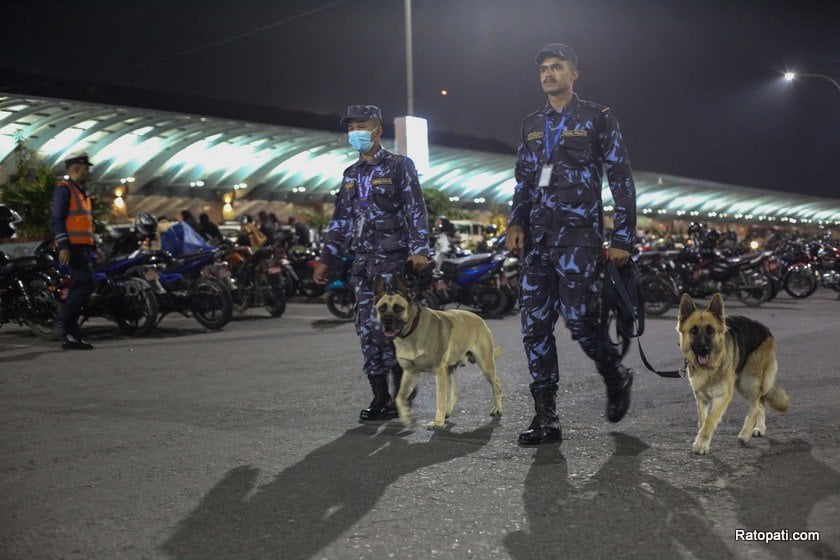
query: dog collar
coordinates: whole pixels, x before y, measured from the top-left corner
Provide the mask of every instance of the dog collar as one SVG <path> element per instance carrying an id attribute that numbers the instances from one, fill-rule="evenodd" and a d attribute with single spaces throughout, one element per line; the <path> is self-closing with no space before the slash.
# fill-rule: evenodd
<path id="1" fill-rule="evenodd" d="M 406 334 L 397 333 L 397 336 L 401 338 L 405 338 L 411 335 L 416 329 L 419 323 L 420 315 L 420 311 L 419 308 L 412 322 L 411 326 L 409 330 Z"/>

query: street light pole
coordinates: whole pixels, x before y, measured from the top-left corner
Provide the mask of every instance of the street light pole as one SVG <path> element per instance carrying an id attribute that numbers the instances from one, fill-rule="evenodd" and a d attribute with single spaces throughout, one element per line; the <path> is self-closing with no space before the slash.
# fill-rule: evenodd
<path id="1" fill-rule="evenodd" d="M 413 70 L 412 41 L 411 3 L 411 0 L 404 0 L 405 14 L 406 57 L 407 100 L 407 115 L 413 116 L 414 112 Z"/>
<path id="2" fill-rule="evenodd" d="M 792 72 L 787 72 L 784 77 L 787 81 L 791 81 L 799 77 L 815 77 L 822 78 L 830 82 L 840 91 L 840 83 L 828 76 L 823 74 L 810 73 L 806 74 L 800 74 Z"/>

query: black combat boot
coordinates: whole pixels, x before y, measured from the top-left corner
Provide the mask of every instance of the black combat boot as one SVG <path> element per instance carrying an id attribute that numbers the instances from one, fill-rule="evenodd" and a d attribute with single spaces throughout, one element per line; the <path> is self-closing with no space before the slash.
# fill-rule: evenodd
<path id="1" fill-rule="evenodd" d="M 548 388 L 532 388 L 531 392 L 534 399 L 536 414 L 527 430 L 521 432 L 518 438 L 519 443 L 523 445 L 534 445 L 552 442 L 562 442 L 562 432 L 556 412 L 556 389 Z"/>
<path id="2" fill-rule="evenodd" d="M 403 373 L 402 368 L 398 365 L 391 369 L 391 371 L 394 387 L 393 397 L 395 398 L 399 391 L 400 390 Z M 417 388 L 415 387 L 406 399 L 408 406 L 412 406 L 414 400 L 417 394 Z"/>
<path id="3" fill-rule="evenodd" d="M 616 423 L 622 420 L 629 408 L 630 404 L 630 396 L 633 379 L 633 370 L 624 366 L 619 363 L 614 374 L 604 376 L 604 380 L 607 388 L 607 396 L 606 417 L 611 423 Z"/>
<path id="4" fill-rule="evenodd" d="M 395 418 L 397 415 L 393 401 L 388 391 L 388 380 L 387 375 L 369 375 L 368 377 L 373 393 L 373 398 L 368 408 L 361 411 L 359 417 L 361 421 L 380 421 Z"/>

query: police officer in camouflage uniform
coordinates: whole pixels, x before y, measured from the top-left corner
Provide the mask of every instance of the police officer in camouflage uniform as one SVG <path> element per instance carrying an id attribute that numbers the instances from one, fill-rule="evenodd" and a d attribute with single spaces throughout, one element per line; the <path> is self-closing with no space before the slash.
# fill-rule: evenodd
<path id="1" fill-rule="evenodd" d="M 381 145 L 382 129 L 380 108 L 372 105 L 355 105 L 348 107 L 347 116 L 340 121 L 348 127 L 349 142 L 360 154 L 360 159 L 345 170 L 323 253 L 313 275 L 316 282 L 323 285 L 330 270 L 340 270 L 342 254 L 349 250 L 355 254 L 351 280 L 356 294 L 356 329 L 360 338 L 364 359 L 363 370 L 367 374 L 373 393 L 373 399 L 369 407 L 360 412 L 360 420 L 380 420 L 397 417 L 388 385 L 388 372 L 393 375 L 395 395 L 403 373 L 396 360 L 393 343 L 385 337 L 375 316 L 373 305 L 373 282 L 378 274 L 393 274 L 402 272 L 406 265 L 419 269 L 429 267 L 429 234 L 426 208 L 414 163 L 410 158 L 388 152 Z"/>
<path id="2" fill-rule="evenodd" d="M 614 224 L 606 257 L 620 266 L 627 264 L 634 242 L 636 214 L 635 189 L 628 158 L 616 117 L 609 108 L 580 99 L 573 92 L 573 84 L 578 76 L 578 58 L 570 47 L 557 43 L 544 46 L 536 56 L 543 91 L 548 95 L 547 105 L 524 118 L 515 169 L 516 185 L 508 228 L 507 247 L 511 250 L 524 250 L 521 290 L 521 314 L 523 339 L 532 381 L 530 387 L 535 403 L 536 414 L 529 428 L 520 434 L 519 443 L 528 445 L 562 440 L 562 434 L 556 411 L 556 393 L 559 379 L 554 327 L 561 315 L 572 336 L 595 363 L 606 384 L 608 401 L 606 415 L 610 422 L 619 422 L 628 410 L 633 373 L 621 364 L 621 357 L 599 319 L 604 234 L 601 192 L 602 176 L 604 168 L 615 203 Z"/>

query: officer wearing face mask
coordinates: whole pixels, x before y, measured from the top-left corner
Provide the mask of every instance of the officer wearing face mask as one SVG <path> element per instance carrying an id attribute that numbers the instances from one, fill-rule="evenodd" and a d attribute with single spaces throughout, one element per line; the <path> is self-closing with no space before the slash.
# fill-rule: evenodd
<path id="1" fill-rule="evenodd" d="M 521 286 L 521 313 L 523 340 L 532 382 L 530 386 L 537 413 L 530 426 L 518 436 L 521 444 L 537 444 L 561 440 L 561 431 L 556 410 L 556 394 L 559 380 L 558 359 L 554 335 L 555 324 L 561 315 L 572 337 L 594 362 L 606 385 L 607 400 L 606 417 L 611 422 L 619 422 L 628 410 L 633 372 L 621 364 L 621 356 L 600 321 L 600 304 L 603 232 L 602 177 L 605 170 L 615 204 L 614 225 L 606 257 L 620 267 L 626 265 L 634 243 L 636 220 L 635 189 L 627 153 L 617 120 L 611 109 L 579 98 L 572 90 L 578 75 L 578 58 L 569 46 L 557 43 L 544 46 L 536 56 L 542 90 L 548 95 L 546 105 L 524 119 L 515 170 L 516 184 L 506 242 L 508 250 L 524 250 Z"/>
<path id="2" fill-rule="evenodd" d="M 427 212 L 415 166 L 410 158 L 389 152 L 381 146 L 382 129 L 380 108 L 372 105 L 355 105 L 349 107 L 341 123 L 347 126 L 349 143 L 360 155 L 359 160 L 345 170 L 324 249 L 313 275 L 315 282 L 324 285 L 330 272 L 341 269 L 341 255 L 351 250 L 355 255 L 351 281 L 356 295 L 356 329 L 360 339 L 364 358 L 363 367 L 374 395 L 369 407 L 361 411 L 359 420 L 382 420 L 397 417 L 388 383 L 388 374 L 393 375 L 394 395 L 400 384 L 402 371 L 396 360 L 393 343 L 385 337 L 375 316 L 373 305 L 373 282 L 376 275 L 401 273 L 407 265 L 419 270 L 429 266 L 429 236 Z"/>

